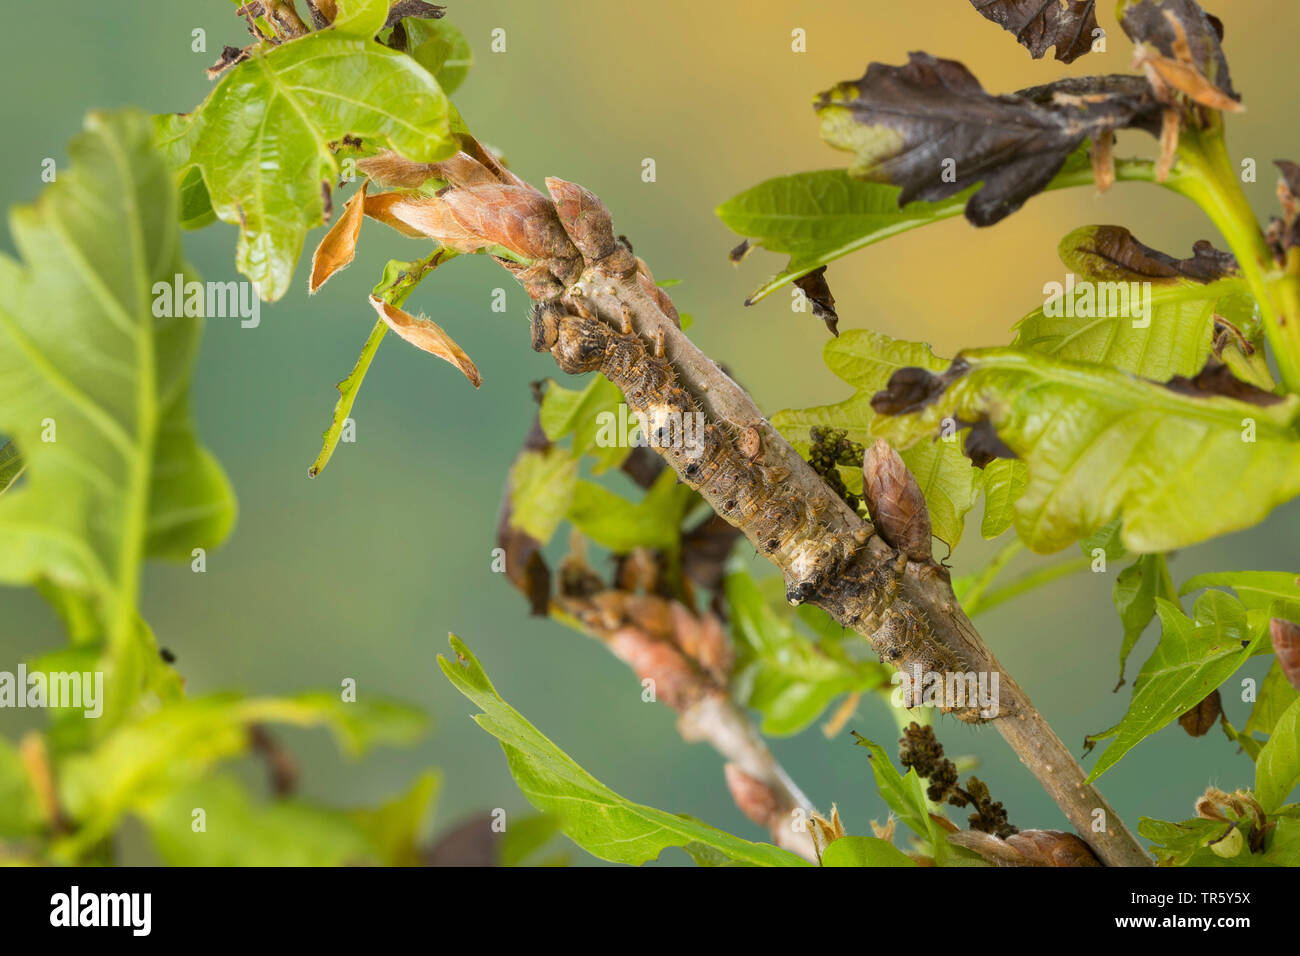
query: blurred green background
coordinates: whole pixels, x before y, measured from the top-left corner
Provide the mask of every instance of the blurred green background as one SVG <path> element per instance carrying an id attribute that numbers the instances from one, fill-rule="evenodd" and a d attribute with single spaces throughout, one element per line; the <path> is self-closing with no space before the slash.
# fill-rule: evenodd
<path id="1" fill-rule="evenodd" d="M 528 350 L 525 294 L 488 260 L 460 259 L 425 284 L 407 306 L 439 321 L 477 361 L 485 383 L 476 393 L 456 371 L 392 338 L 382 346 L 355 408 L 357 443 L 343 444 L 320 479 L 306 478 L 336 393 L 374 319 L 365 299 L 387 257 L 413 258 L 421 247 L 368 224 L 355 264 L 309 300 L 304 262 L 289 296 L 264 308 L 259 329 L 220 319 L 208 323 L 193 396 L 201 436 L 226 466 L 240 498 L 240 519 L 228 546 L 209 555 L 207 573 L 153 566 L 145 579 L 144 613 L 195 693 L 228 687 L 276 694 L 357 681 L 359 692 L 417 702 L 435 716 L 434 732 L 416 749 L 382 751 L 355 765 L 340 758 L 324 733 L 285 735 L 302 762 L 304 795 L 345 806 L 391 795 L 429 764 L 446 772 L 436 828 L 481 809 L 526 810 L 496 743 L 467 719 L 472 710 L 433 665 L 453 630 L 475 649 L 505 697 L 602 781 L 634 800 L 693 815 L 751 838 L 764 838 L 731 804 L 713 751 L 680 742 L 667 707 L 643 704 L 635 677 L 594 642 L 526 614 L 525 602 L 489 566 L 498 501 L 507 470 L 533 415 L 527 382 L 557 374 L 550 359 Z M 474 130 L 531 182 L 557 174 L 597 191 L 659 279 L 682 279 L 672 295 L 697 320 L 691 335 L 751 389 L 768 412 L 841 399 L 848 391 L 820 362 L 826 329 L 808 314 L 792 314 L 784 291 L 747 310 L 743 298 L 784 261 L 760 251 L 735 270 L 725 255 L 736 241 L 711 212 L 719 202 L 771 175 L 847 165 L 847 157 L 820 144 L 810 99 L 837 81 L 859 77 L 869 60 L 900 63 L 912 49 L 963 60 L 994 93 L 1048 81 L 1064 73 L 1127 72 L 1132 51 L 1107 4 L 1099 5 L 1110 48 L 1065 68 L 1049 58 L 1037 62 L 964 0 L 862 0 L 622 3 L 449 0 L 448 15 L 467 33 L 478 60 L 454 99 Z M 1181 257 L 1214 231 L 1192 205 L 1154 188 L 1121 184 L 1102 197 L 1084 188 L 1036 198 L 1014 218 L 977 235 L 961 218 L 916 231 L 831 266 L 842 329 L 865 328 L 931 343 L 938 353 L 1008 341 L 1010 325 L 1041 302 L 1041 285 L 1064 271 L 1054 253 L 1060 236 L 1085 222 L 1127 224 L 1145 242 Z M 5 207 L 37 196 L 43 157 L 60 161 L 87 108 L 135 105 L 156 112 L 191 110 L 210 89 L 203 68 L 247 37 L 228 0 L 70 0 L 9 6 L 1 44 L 10 93 L 0 101 L 6 155 L 0 197 Z M 1120 630 L 1110 599 L 1116 568 L 1069 579 L 981 618 L 983 634 L 1071 747 L 1115 722 L 1127 707 L 1129 686 L 1113 695 Z M 1259 183 L 1245 187 L 1261 216 L 1275 210 L 1273 159 L 1300 152 L 1291 138 L 1293 41 L 1300 14 L 1289 0 L 1209 4 L 1227 23 L 1226 50 L 1249 110 L 1230 122 L 1233 154 L 1259 160 Z M 1102 780 L 1102 789 L 1123 817 L 1184 818 L 1208 783 L 1230 788 L 1250 782 L 1252 764 L 1216 731 L 1195 741 L 1173 726 L 1141 746 Z M 819 807 L 837 801 L 852 833 L 888 812 L 875 794 L 864 752 L 814 729 L 773 748 Z M 978 754 L 983 777 L 1020 827 L 1064 825 L 1058 812 L 995 732 L 940 719 L 940 737 L 951 755 Z M 1292 504 L 1257 529 L 1179 554 L 1171 567 L 1177 582 L 1201 570 L 1297 569 L 1300 505 Z M 60 645 L 56 618 L 32 592 L 0 590 L 0 668 Z M 234 228 L 221 223 L 185 237 L 188 256 L 206 279 L 233 279 Z M 882 705 L 866 702 L 849 726 L 890 746 L 895 724 Z M 953 570 L 971 572 L 991 553 L 973 514 Z M 0 731 L 13 738 L 30 724 L 28 712 L 0 711 Z M 1154 150 L 1149 137 L 1121 137 L 1120 153 Z M 1224 705 L 1239 727 L 1248 709 L 1230 689 Z M 1149 632 L 1129 663 L 1131 679 L 1155 642 Z M 505 28 L 507 51 L 489 53 L 490 31 Z M 495 287 L 507 288 L 508 313 L 490 311 Z M 207 30 L 207 53 L 191 52 L 191 30 Z M 807 53 L 791 52 L 792 29 L 807 31 Z M 645 157 L 657 161 L 657 182 L 640 179 Z"/>

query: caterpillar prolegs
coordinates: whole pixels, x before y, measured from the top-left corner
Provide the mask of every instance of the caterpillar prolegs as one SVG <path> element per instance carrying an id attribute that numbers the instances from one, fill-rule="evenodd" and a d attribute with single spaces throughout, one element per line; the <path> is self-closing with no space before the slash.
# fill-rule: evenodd
<path id="1" fill-rule="evenodd" d="M 535 304 L 531 318 L 532 345 L 536 351 L 550 351 L 561 369 L 571 374 L 599 372 L 621 389 L 630 409 L 640 419 L 647 441 L 662 455 L 684 481 L 702 495 L 719 515 L 743 531 L 752 543 L 782 569 L 791 603 L 815 602 L 845 626 L 869 635 L 881 659 L 901 668 L 941 674 L 967 670 L 954 652 L 936 642 L 922 612 L 898 593 L 908 557 L 901 553 L 896 562 L 881 562 L 864 548 L 871 528 L 864 523 L 856 536 L 833 533 L 820 518 L 826 504 L 783 494 L 782 467 L 756 459 L 743 430 L 733 438 L 730 426 L 709 422 L 692 429 L 686 423 L 704 421 L 694 398 L 678 385 L 676 373 L 658 346 L 650 347 L 624 321 L 624 331 L 613 328 L 576 298 L 572 309 L 559 297 Z M 980 722 L 979 706 L 943 708 L 966 722 Z"/>

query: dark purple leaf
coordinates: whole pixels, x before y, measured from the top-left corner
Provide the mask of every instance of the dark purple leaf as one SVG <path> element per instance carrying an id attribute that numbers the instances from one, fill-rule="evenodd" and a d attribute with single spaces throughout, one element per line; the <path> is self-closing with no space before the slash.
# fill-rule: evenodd
<path id="1" fill-rule="evenodd" d="M 1095 9 L 1097 0 L 971 0 L 972 4 L 984 17 L 997 23 L 1016 36 L 1017 41 L 1027 48 L 1035 60 L 1041 58 L 1049 47 L 1056 46 L 1056 60 L 1069 63 L 1092 50 L 1094 30 L 1099 29 Z"/>

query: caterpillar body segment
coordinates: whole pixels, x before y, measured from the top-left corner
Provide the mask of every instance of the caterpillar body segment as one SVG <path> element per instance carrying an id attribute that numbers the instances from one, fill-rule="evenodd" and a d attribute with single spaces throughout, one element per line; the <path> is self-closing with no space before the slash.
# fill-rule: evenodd
<path id="1" fill-rule="evenodd" d="M 550 351 L 561 370 L 573 374 L 599 372 L 620 389 L 648 440 L 684 481 L 701 494 L 721 517 L 742 530 L 757 550 L 773 559 L 784 570 L 787 598 L 793 604 L 815 601 L 845 626 L 868 634 L 881 659 L 900 668 L 920 666 L 924 672 L 965 671 L 954 652 L 936 642 L 923 614 L 898 594 L 908 557 L 900 551 L 896 561 L 882 562 L 865 548 L 870 532 L 835 534 L 821 520 L 827 505 L 783 495 L 779 464 L 768 465 L 747 456 L 742 431 L 733 438 L 725 427 L 706 421 L 693 397 L 677 385 L 677 375 L 658 345 L 614 327 L 587 308 L 556 298 L 534 305 L 531 322 L 532 345 L 537 351 Z M 982 721 L 976 708 L 953 708 L 949 711 L 965 722 Z M 626 315 L 610 319 L 630 326 Z"/>

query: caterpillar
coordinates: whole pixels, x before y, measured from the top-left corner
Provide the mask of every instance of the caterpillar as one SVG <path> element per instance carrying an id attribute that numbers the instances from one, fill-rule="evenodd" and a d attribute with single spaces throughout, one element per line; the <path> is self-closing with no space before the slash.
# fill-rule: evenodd
<path id="1" fill-rule="evenodd" d="M 764 464 L 745 453 L 743 432 L 735 441 L 717 423 L 705 423 L 692 443 L 682 440 L 682 423 L 703 418 L 695 400 L 680 385 L 658 342 L 653 348 L 633 333 L 625 315 L 622 332 L 603 320 L 580 300 L 570 305 L 558 296 L 533 305 L 530 328 L 533 350 L 551 352 L 559 368 L 572 375 L 598 371 L 621 390 L 631 410 L 639 417 L 651 443 L 687 484 L 700 493 L 719 515 L 743 531 L 757 550 L 772 558 L 784 572 L 788 599 L 794 604 L 815 601 L 843 625 L 869 635 L 882 660 L 901 667 L 920 665 L 925 672 L 965 671 L 955 653 L 936 642 L 924 615 L 898 592 L 908 555 L 900 553 L 896 562 L 878 562 L 862 549 L 868 535 L 833 534 L 820 519 L 830 501 L 814 502 L 781 494 L 781 466 Z M 981 722 L 977 708 L 951 708 L 951 712 L 965 722 Z"/>

